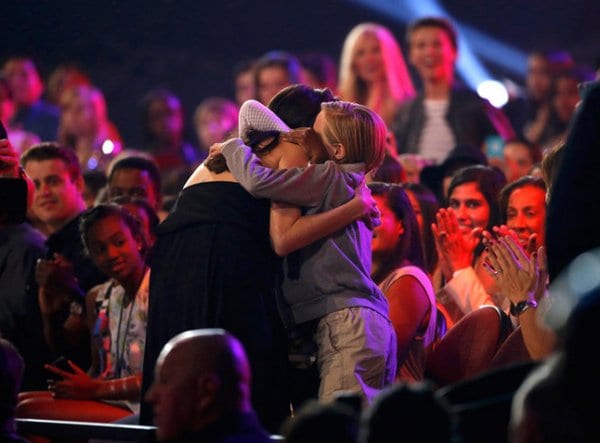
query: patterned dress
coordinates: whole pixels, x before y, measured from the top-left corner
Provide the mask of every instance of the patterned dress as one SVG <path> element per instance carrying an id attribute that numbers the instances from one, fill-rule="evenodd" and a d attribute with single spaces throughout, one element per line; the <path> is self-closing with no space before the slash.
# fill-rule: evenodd
<path id="1" fill-rule="evenodd" d="M 124 377 L 141 374 L 145 347 L 150 273 L 148 268 L 144 276 L 134 300 L 124 307 L 123 302 L 125 294 L 124 288 L 113 279 L 93 289 L 97 293 L 96 302 L 98 309 L 97 317 L 93 332 L 93 337 L 98 343 L 100 365 L 98 369 L 98 374 L 107 379 Z"/>

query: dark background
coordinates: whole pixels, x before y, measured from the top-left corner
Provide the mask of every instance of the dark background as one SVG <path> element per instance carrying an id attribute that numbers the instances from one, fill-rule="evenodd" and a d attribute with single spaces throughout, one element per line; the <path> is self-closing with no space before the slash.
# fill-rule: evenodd
<path id="1" fill-rule="evenodd" d="M 241 0 L 63 1 L 22 0 L 2 2 L 0 17 L 0 63 L 16 52 L 35 56 L 45 77 L 58 63 L 76 61 L 83 66 L 106 97 L 111 118 L 120 130 L 127 145 L 134 148 L 140 139 L 139 100 L 148 89 L 160 86 L 169 87 L 182 98 L 189 126 L 194 107 L 205 97 L 214 95 L 233 97 L 233 67 L 239 60 L 257 57 L 272 49 L 280 49 L 298 53 L 317 50 L 327 52 L 337 63 L 345 36 L 354 25 L 366 21 L 375 21 L 390 27 L 404 47 L 404 24 L 387 15 L 347 0 L 285 0 L 257 1 Z M 576 62 L 592 66 L 600 53 L 600 2 L 596 0 L 472 0 L 450 1 L 440 2 L 454 20 L 477 29 L 526 53 L 532 50 L 563 49 L 570 51 Z M 500 78 L 512 75 L 488 63 L 488 68 Z M 513 74 L 510 79 L 521 85 L 524 79 Z M 389 0 L 385 3 L 404 7 L 402 1 Z"/>

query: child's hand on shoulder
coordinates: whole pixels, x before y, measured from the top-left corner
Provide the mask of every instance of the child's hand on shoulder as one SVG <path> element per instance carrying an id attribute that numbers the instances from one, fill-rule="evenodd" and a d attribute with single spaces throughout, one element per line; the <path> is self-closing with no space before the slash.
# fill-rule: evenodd
<path id="1" fill-rule="evenodd" d="M 214 143 L 209 149 L 209 153 L 207 157 L 207 159 L 209 159 L 213 158 L 218 155 L 221 154 L 222 150 L 223 143 Z"/>

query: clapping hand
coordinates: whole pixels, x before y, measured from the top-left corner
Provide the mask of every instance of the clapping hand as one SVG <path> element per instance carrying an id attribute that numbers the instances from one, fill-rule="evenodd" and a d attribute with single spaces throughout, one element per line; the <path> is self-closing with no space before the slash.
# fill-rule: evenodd
<path id="1" fill-rule="evenodd" d="M 516 241 L 522 244 L 523 243 L 516 232 L 512 229 L 505 225 L 501 225 L 499 226 L 494 226 L 492 229 L 495 235 L 498 237 L 509 235 L 513 237 Z M 533 254 L 538 248 L 537 241 L 538 243 L 538 235 L 535 233 L 530 234 L 524 247 L 525 252 L 529 255 Z"/>
<path id="2" fill-rule="evenodd" d="M 437 223 L 432 223 L 432 229 L 440 262 L 444 276 L 447 280 L 451 279 L 454 272 L 472 265 L 474 258 L 475 250 L 481 239 L 481 234 L 483 230 L 480 228 L 473 228 L 466 237 L 460 229 L 456 215 L 453 209 L 449 208 L 440 208 L 436 216 Z"/>
<path id="3" fill-rule="evenodd" d="M 544 248 L 540 247 L 535 253 L 529 256 L 518 241 L 510 234 L 500 236 L 495 239 L 486 231 L 483 242 L 488 253 L 484 265 L 485 269 L 494 277 L 502 294 L 508 298 L 515 304 L 521 301 L 533 298 L 537 300 L 542 296 L 545 290 L 547 274 Z"/>

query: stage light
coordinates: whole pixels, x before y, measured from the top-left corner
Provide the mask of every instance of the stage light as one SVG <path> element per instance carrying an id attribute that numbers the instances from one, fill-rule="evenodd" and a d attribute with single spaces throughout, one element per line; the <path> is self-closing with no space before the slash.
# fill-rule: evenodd
<path id="1" fill-rule="evenodd" d="M 506 104 L 509 98 L 508 92 L 505 86 L 500 82 L 493 80 L 485 80 L 480 83 L 477 87 L 477 92 L 479 96 L 485 98 L 495 107 L 500 108 L 505 104 Z"/>
<path id="2" fill-rule="evenodd" d="M 108 155 L 109 154 L 113 153 L 114 149 L 115 149 L 115 145 L 113 141 L 109 139 L 108 139 L 104 141 L 101 148 L 103 153 Z"/>
<path id="3" fill-rule="evenodd" d="M 398 23 L 405 24 L 418 18 L 428 15 L 446 17 L 456 26 L 459 36 L 459 55 L 456 65 L 457 71 L 468 86 L 475 90 L 479 90 L 479 85 L 493 77 L 480 60 L 480 57 L 496 65 L 521 77 L 525 77 L 526 71 L 527 57 L 525 53 L 486 34 L 470 26 L 464 25 L 454 18 L 435 0 L 349 0 L 352 2 L 369 8 L 394 18 Z M 495 99 L 497 104 L 504 98 Z M 503 97 L 504 93 L 499 91 L 500 97 Z"/>

